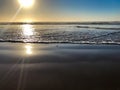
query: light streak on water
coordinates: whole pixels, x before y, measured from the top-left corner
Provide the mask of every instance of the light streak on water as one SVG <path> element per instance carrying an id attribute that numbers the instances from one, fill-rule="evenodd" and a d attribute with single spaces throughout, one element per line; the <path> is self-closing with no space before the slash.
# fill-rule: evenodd
<path id="1" fill-rule="evenodd" d="M 13 22 L 21 10 L 22 8 L 22 6 L 20 6 L 16 12 L 10 20 L 9 22 Z M 0 35 L 1 35 L 8 29 L 10 25 L 9 24 L 4 27 L 4 30 L 1 31 Z"/>

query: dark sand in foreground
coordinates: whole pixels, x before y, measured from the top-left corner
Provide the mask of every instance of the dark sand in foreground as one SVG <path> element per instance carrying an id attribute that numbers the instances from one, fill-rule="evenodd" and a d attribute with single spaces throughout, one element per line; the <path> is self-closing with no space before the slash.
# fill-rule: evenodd
<path id="1" fill-rule="evenodd" d="M 69 44 L 30 44 L 0 43 L 0 90 L 92 90 L 119 90 L 120 88 L 120 46 L 114 45 L 91 45 Z"/>

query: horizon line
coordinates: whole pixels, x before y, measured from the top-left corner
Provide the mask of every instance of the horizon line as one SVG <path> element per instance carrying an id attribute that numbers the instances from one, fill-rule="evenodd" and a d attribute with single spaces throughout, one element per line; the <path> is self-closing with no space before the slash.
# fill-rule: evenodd
<path id="1" fill-rule="evenodd" d="M 82 22 L 84 21 L 80 22 L 76 21 L 78 22 L 72 22 L 68 21 L 70 22 L 0 22 L 0 25 L 4 25 L 11 24 L 9 25 L 14 24 L 12 25 L 19 24 L 120 24 L 120 21 L 88 21 Z"/>

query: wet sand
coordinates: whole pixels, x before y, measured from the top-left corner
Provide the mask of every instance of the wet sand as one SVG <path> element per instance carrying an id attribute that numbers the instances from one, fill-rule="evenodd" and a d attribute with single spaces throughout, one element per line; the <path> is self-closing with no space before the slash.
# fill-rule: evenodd
<path id="1" fill-rule="evenodd" d="M 70 44 L 30 44 L 10 43 L 0 43 L 0 90 L 92 90 L 119 90 L 120 88 L 120 46 L 118 45 L 92 45 Z"/>

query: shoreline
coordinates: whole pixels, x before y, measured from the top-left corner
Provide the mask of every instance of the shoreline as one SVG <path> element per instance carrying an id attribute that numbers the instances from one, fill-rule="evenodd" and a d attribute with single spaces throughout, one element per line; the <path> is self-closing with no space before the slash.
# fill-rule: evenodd
<path id="1" fill-rule="evenodd" d="M 13 41 L 9 40 L 7 41 L 0 41 L 0 43 L 11 43 L 15 44 L 13 43 L 24 44 L 71 44 L 75 45 L 73 44 L 84 45 L 120 45 L 120 43 L 97 43 L 93 42 L 89 43 L 84 43 L 70 42 L 31 42 L 17 41 Z"/>

